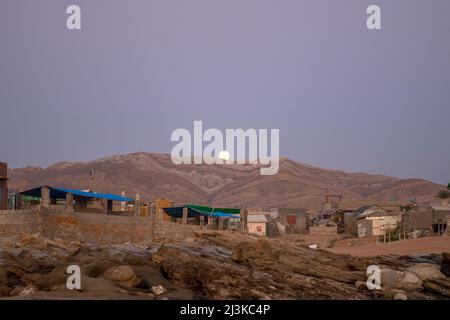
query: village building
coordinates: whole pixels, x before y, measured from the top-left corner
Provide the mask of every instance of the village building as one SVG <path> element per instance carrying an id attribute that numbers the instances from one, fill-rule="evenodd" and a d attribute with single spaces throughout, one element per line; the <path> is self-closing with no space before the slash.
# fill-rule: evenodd
<path id="1" fill-rule="evenodd" d="M 230 208 L 219 208 L 189 204 L 187 205 L 183 205 L 167 207 L 162 209 L 164 213 L 163 216 L 163 220 L 165 220 L 169 217 L 170 221 L 176 223 L 198 225 L 206 227 L 207 229 L 220 230 L 230 229 L 231 230 L 241 230 L 240 220 L 241 221 L 240 209 Z M 167 217 L 164 219 L 165 214 Z"/>
<path id="2" fill-rule="evenodd" d="M 252 214 L 247 216 L 247 231 L 248 233 L 262 236 L 266 236 L 267 219 L 265 215 L 260 214 Z"/>
<path id="3" fill-rule="evenodd" d="M 375 236 L 382 236 L 386 234 L 386 232 L 392 231 L 396 229 L 400 220 L 400 216 L 395 214 L 389 213 L 381 209 L 371 207 L 366 209 L 363 213 L 357 216 L 357 229 L 358 237 Z"/>
<path id="4" fill-rule="evenodd" d="M 390 212 L 400 212 L 405 205 L 412 204 L 407 202 L 397 201 L 380 201 L 368 199 L 356 199 L 354 200 L 344 200 L 338 204 L 337 209 L 342 212 L 352 212 L 366 206 L 376 206 L 385 211 Z"/>
<path id="5" fill-rule="evenodd" d="M 429 209 L 430 210 L 424 210 L 405 212 L 401 214 L 401 219 L 400 224 L 403 230 L 407 232 L 412 232 L 418 230 L 432 230 L 433 222 L 433 211 Z"/>
<path id="6" fill-rule="evenodd" d="M 343 216 L 343 221 L 345 225 L 346 231 L 348 233 L 353 235 L 357 235 L 358 233 L 357 222 L 358 218 L 362 215 L 368 215 L 374 212 L 379 211 L 385 211 L 379 207 L 375 205 L 364 205 L 352 211 L 345 212 Z"/>
<path id="7" fill-rule="evenodd" d="M 35 206 L 39 206 L 46 209 L 62 209 L 69 212 L 80 212 L 101 213 L 113 215 L 135 216 L 139 215 L 139 207 L 134 199 L 113 194 L 99 193 L 87 190 L 70 189 L 45 185 L 27 190 L 19 193 L 20 201 L 19 209 L 31 208 Z M 136 205 L 128 207 L 122 203 L 131 203 Z"/>
<path id="8" fill-rule="evenodd" d="M 449 204 L 445 205 L 447 203 L 442 203 L 438 205 L 431 205 L 430 209 L 432 213 L 432 224 L 433 232 L 438 235 L 442 235 L 447 233 L 450 217 L 450 208 Z"/>
<path id="9" fill-rule="evenodd" d="M 258 207 L 256 208 L 251 208 L 247 209 L 248 215 L 265 215 L 267 222 L 266 235 L 270 237 L 277 237 L 284 234 L 308 234 L 308 220 L 306 212 L 304 209 L 296 208 L 266 208 Z"/>
<path id="10" fill-rule="evenodd" d="M 286 233 L 304 234 L 308 234 L 308 221 L 306 211 L 302 209 L 296 208 L 279 208 L 276 210 L 278 219 L 281 223 L 285 225 L 285 229 Z"/>

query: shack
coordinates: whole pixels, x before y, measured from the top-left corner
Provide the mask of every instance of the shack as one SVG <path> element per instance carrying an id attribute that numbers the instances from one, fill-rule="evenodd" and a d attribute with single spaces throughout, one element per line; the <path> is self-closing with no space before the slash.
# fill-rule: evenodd
<path id="1" fill-rule="evenodd" d="M 366 213 L 362 214 L 357 217 L 358 237 L 375 236 L 380 236 L 385 234 L 385 232 L 391 231 L 396 229 L 400 219 L 400 217 L 391 213 L 389 213 L 383 210 L 377 210 L 375 211 L 370 211 Z"/>
<path id="2" fill-rule="evenodd" d="M 275 209 L 277 220 L 278 221 L 285 226 L 285 233 L 308 234 L 308 223 L 306 211 L 304 209 L 296 208 L 279 208 Z"/>
<path id="3" fill-rule="evenodd" d="M 264 215 L 252 214 L 247 216 L 247 227 L 248 233 L 262 236 L 266 236 L 267 220 L 266 216 Z"/>
<path id="4" fill-rule="evenodd" d="M 357 221 L 360 216 L 366 216 L 378 211 L 381 211 L 386 212 L 379 207 L 375 205 L 364 205 L 354 210 L 345 212 L 343 216 L 343 220 L 345 227 L 345 231 L 350 234 L 355 235 L 359 234 L 358 233 L 358 224 L 357 226 L 358 221 Z"/>
<path id="5" fill-rule="evenodd" d="M 447 217 L 450 216 L 450 206 L 446 206 L 441 204 L 442 205 L 433 205 L 431 206 L 432 216 L 433 232 L 438 235 L 441 235 L 446 234 L 446 231 L 448 227 L 447 223 L 448 219 Z"/>
<path id="6" fill-rule="evenodd" d="M 214 229 L 218 230 L 227 229 L 240 230 L 240 209 L 230 208 L 219 208 L 204 206 L 189 204 L 181 206 L 177 206 L 161 209 L 172 219 L 170 221 L 185 224 L 205 225 L 209 229 Z"/>
<path id="7" fill-rule="evenodd" d="M 133 209 L 129 211 L 114 210 L 114 202 L 116 202 L 116 207 L 123 207 L 122 203 L 134 203 L 135 199 L 113 194 L 99 193 L 91 191 L 56 187 L 44 185 L 39 187 L 20 192 L 21 203 L 21 207 L 25 205 L 31 206 L 35 205 L 39 205 L 44 208 L 63 208 L 68 211 L 81 212 L 103 213 L 108 214 L 133 215 Z"/>

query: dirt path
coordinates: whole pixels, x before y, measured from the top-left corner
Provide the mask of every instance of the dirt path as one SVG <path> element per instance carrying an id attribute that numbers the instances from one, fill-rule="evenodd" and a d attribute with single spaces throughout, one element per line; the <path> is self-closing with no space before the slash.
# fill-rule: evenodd
<path id="1" fill-rule="evenodd" d="M 435 253 L 450 252 L 450 236 L 445 236 L 443 237 L 428 237 L 410 240 L 397 241 L 385 244 L 381 243 L 377 244 L 372 244 L 356 247 L 340 247 L 325 249 L 333 253 L 346 254 L 357 257 L 369 257 L 392 254 L 399 255 L 407 255 L 426 254 Z"/>

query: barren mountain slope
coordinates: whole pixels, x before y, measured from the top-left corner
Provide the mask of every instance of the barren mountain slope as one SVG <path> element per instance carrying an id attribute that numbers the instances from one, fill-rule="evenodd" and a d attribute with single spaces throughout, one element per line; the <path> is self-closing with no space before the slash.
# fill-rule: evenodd
<path id="1" fill-rule="evenodd" d="M 301 164 L 285 158 L 281 158 L 279 174 L 272 176 L 260 176 L 259 166 L 241 165 L 174 165 L 168 154 L 133 153 L 126 155 L 103 158 L 90 162 L 69 163 L 65 162 L 55 164 L 47 168 L 29 167 L 10 170 L 10 188 L 24 189 L 45 184 L 49 185 L 118 193 L 125 189 L 132 197 L 138 192 L 146 201 L 161 197 L 166 197 L 182 203 L 187 202 L 227 206 L 288 207 L 319 208 L 323 202 L 325 193 L 342 194 L 345 199 L 353 199 L 368 198 L 380 200 L 389 200 L 394 197 L 400 199 L 408 199 L 415 197 L 422 202 L 431 201 L 436 193 L 442 186 L 425 180 L 413 179 L 404 180 L 381 175 L 371 175 L 363 173 L 349 173 Z M 89 178 L 91 168 L 95 172 L 93 181 Z"/>

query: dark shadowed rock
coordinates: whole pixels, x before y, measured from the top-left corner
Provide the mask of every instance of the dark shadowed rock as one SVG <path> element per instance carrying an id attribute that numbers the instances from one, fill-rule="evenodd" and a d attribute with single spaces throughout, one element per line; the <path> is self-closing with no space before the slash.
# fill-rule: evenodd
<path id="1" fill-rule="evenodd" d="M 49 273 L 45 275 L 44 275 L 37 280 L 35 284 L 39 290 L 45 291 L 49 291 L 53 288 L 62 285 L 66 284 L 68 276 L 69 276 L 66 272 L 67 266 L 64 265 L 62 266 L 57 267 Z"/>
<path id="2" fill-rule="evenodd" d="M 447 277 L 447 279 L 436 279 L 428 280 L 424 281 L 423 286 L 424 290 L 429 292 L 440 295 L 446 298 L 450 298 L 450 281 Z"/>
<path id="3" fill-rule="evenodd" d="M 441 272 L 447 276 L 450 277 L 450 253 L 446 252 L 448 253 L 443 253 L 443 259 L 441 267 Z"/>

